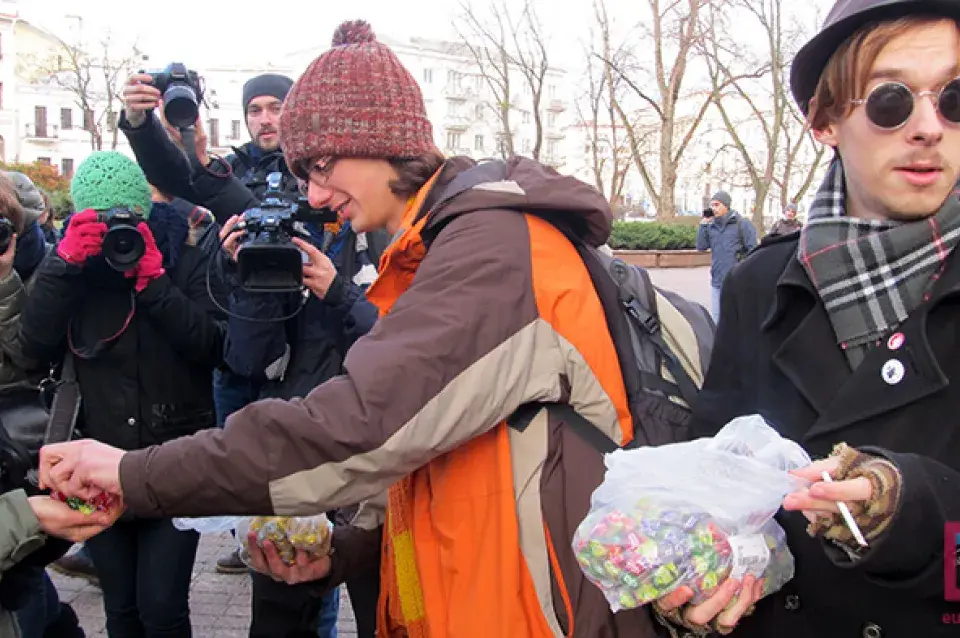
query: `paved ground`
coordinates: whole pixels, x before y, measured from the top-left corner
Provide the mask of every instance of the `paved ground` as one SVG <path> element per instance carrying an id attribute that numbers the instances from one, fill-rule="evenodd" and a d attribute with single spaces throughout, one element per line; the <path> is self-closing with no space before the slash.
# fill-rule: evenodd
<path id="1" fill-rule="evenodd" d="M 215 559 L 234 546 L 234 541 L 229 534 L 204 535 L 201 542 L 191 588 L 191 613 L 195 638 L 246 638 L 250 619 L 249 603 L 250 591 L 250 579 L 243 575 L 220 575 L 214 571 Z M 51 572 L 62 599 L 72 604 L 81 619 L 83 627 L 91 638 L 106 638 L 102 600 L 99 589 L 82 580 L 70 578 Z M 652 270 L 651 275 L 656 285 L 679 292 L 709 308 L 710 296 L 708 268 L 668 269 Z M 356 638 L 356 628 L 348 598 L 343 592 L 338 633 L 345 638 Z"/>
<path id="2" fill-rule="evenodd" d="M 214 569 L 216 559 L 234 546 L 235 540 L 227 533 L 202 536 L 191 587 L 191 617 L 195 638 L 247 638 L 250 619 L 250 578 L 245 575 L 218 575 Z M 100 590 L 84 580 L 66 577 L 49 570 L 62 599 L 74 607 L 89 638 L 106 638 L 104 615 Z M 357 638 L 356 628 L 348 597 L 343 592 L 337 633 L 344 638 Z"/>

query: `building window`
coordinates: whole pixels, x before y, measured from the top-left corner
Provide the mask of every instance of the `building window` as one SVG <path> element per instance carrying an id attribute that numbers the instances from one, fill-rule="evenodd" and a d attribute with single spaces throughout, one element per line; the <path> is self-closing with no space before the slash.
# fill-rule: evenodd
<path id="1" fill-rule="evenodd" d="M 42 106 L 35 106 L 35 113 L 34 132 L 36 137 L 41 138 L 47 138 L 47 114 L 46 107 Z"/>
<path id="2" fill-rule="evenodd" d="M 556 116 L 557 116 L 556 112 L 551 111 L 550 113 L 549 111 L 547 118 L 548 122 L 548 126 L 555 126 L 556 124 Z"/>
<path id="3" fill-rule="evenodd" d="M 61 108 L 61 130 L 72 130 L 72 109 L 68 108 Z"/>
<path id="4" fill-rule="evenodd" d="M 484 79 L 482 75 L 477 75 L 479 76 L 475 76 L 475 85 L 476 91 L 479 95 L 483 91 L 484 85 Z"/>
<path id="5" fill-rule="evenodd" d="M 231 130 L 232 136 L 231 134 L 232 139 L 239 140 L 241 136 L 241 124 L 239 120 L 233 120 L 231 123 Z"/>
<path id="6" fill-rule="evenodd" d="M 450 150 L 458 150 L 461 146 L 461 133 L 454 131 L 447 131 L 447 148 Z"/>
<path id="7" fill-rule="evenodd" d="M 523 153 L 527 153 L 531 152 L 531 146 L 532 148 L 531 141 L 528 139 L 524 139 L 522 143 L 522 151 Z"/>
<path id="8" fill-rule="evenodd" d="M 219 138 L 219 121 L 216 117 L 209 120 L 209 134 L 208 132 L 211 147 L 220 147 Z"/>
<path id="9" fill-rule="evenodd" d="M 90 109 L 84 109 L 84 130 L 89 131 L 94 131 L 94 112 Z"/>
<path id="10" fill-rule="evenodd" d="M 556 89 L 557 89 L 556 85 L 548 85 L 548 96 L 551 100 L 556 98 Z"/>
<path id="11" fill-rule="evenodd" d="M 475 117 L 478 119 L 482 119 L 484 115 L 484 108 L 482 104 L 476 104 L 474 108 L 475 112 Z"/>
<path id="12" fill-rule="evenodd" d="M 42 156 L 37 158 L 37 162 L 38 162 L 45 165 L 51 165 L 51 158 L 49 157 L 42 157 Z"/>
<path id="13" fill-rule="evenodd" d="M 429 84 L 433 82 L 433 69 L 429 68 L 425 68 L 423 71 L 423 82 Z"/>
<path id="14" fill-rule="evenodd" d="M 527 124 L 531 123 L 531 115 L 530 111 L 522 111 L 522 123 Z"/>
<path id="15" fill-rule="evenodd" d="M 459 114 L 459 103 L 454 101 L 447 101 L 447 117 L 457 117 Z"/>
<path id="16" fill-rule="evenodd" d="M 479 135 L 475 135 L 475 151 L 484 151 L 484 139 L 483 135 L 477 134 Z"/>
<path id="17" fill-rule="evenodd" d="M 74 171 L 74 160 L 71 158 L 63 158 L 61 164 L 61 174 L 65 177 L 72 178 Z"/>

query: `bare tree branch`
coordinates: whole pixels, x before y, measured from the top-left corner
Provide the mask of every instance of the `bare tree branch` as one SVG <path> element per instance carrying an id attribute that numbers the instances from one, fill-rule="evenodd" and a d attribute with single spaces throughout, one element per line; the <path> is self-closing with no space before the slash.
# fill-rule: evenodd
<path id="1" fill-rule="evenodd" d="M 123 85 L 143 56 L 136 45 L 120 54 L 111 33 L 107 32 L 99 43 L 99 51 L 96 56 L 86 52 L 79 41 L 72 45 L 58 39 L 59 45 L 55 51 L 41 59 L 34 60 L 34 67 L 37 73 L 33 78 L 45 77 L 47 81 L 69 92 L 80 111 L 84 129 L 88 131 L 92 150 L 102 150 L 106 131 L 112 134 L 110 148 L 116 149 L 118 143 L 117 116 L 121 102 L 120 97 Z"/>

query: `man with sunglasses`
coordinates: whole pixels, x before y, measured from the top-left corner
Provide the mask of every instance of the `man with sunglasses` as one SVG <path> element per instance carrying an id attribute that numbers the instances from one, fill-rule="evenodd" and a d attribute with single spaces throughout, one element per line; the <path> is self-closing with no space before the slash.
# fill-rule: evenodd
<path id="1" fill-rule="evenodd" d="M 942 619 L 960 611 L 960 604 L 944 601 L 944 522 L 960 519 L 960 431 L 953 419 L 960 409 L 960 342 L 957 338 L 960 284 L 960 198 L 956 187 L 960 166 L 960 3 L 955 0 L 841 0 L 833 7 L 822 30 L 800 50 L 792 66 L 791 88 L 818 141 L 836 150 L 802 232 L 768 240 L 731 275 L 723 290 L 716 346 L 696 412 L 699 435 L 710 436 L 733 417 L 757 413 L 819 460 L 796 472 L 808 485 L 786 497 L 778 517 L 796 561 L 796 575 L 782 590 L 759 601 L 753 614 L 739 621 L 734 635 L 743 638 L 949 636 L 957 632 Z M 662 614 L 699 629 L 705 622 L 679 596 L 659 603 Z M 844 503 L 855 524 L 848 524 L 839 512 Z"/>

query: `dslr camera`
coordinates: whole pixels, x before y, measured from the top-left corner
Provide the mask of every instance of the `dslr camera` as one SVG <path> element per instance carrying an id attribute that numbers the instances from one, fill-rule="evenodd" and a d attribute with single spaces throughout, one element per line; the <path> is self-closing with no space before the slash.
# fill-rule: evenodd
<path id="1" fill-rule="evenodd" d="M 316 210 L 311 208 L 306 197 L 291 198 L 282 192 L 282 173 L 274 172 L 267 175 L 267 189 L 261 206 L 246 211 L 238 227 L 244 232 L 236 257 L 240 287 L 249 292 L 299 292 L 302 287 L 302 271 L 305 255 L 290 241 L 295 235 L 309 240 L 309 235 L 298 228 L 299 223 L 312 223 L 323 224 L 337 222 L 337 212 L 327 208 Z"/>
<path id="2" fill-rule="evenodd" d="M 6 218 L 0 217 L 0 254 L 5 253 L 10 246 L 15 230 L 13 222 Z"/>
<path id="3" fill-rule="evenodd" d="M 172 63 L 161 71 L 149 73 L 153 84 L 162 94 L 164 115 L 167 122 L 179 129 L 187 128 L 194 125 L 199 113 L 199 104 L 203 98 L 203 92 L 200 76 L 194 71 L 190 70 L 182 63 Z"/>
<path id="4" fill-rule="evenodd" d="M 144 255 L 146 247 L 145 242 L 137 226 L 145 220 L 144 216 L 125 208 L 115 208 L 98 214 L 98 221 L 107 224 L 108 230 L 103 240 L 101 253 L 110 267 L 119 272 L 125 272 L 133 269 Z"/>

